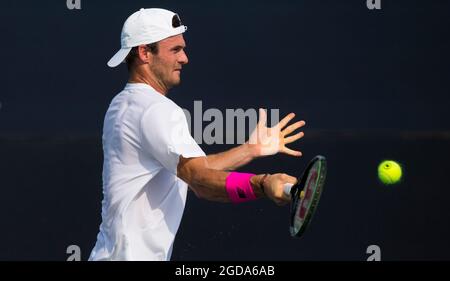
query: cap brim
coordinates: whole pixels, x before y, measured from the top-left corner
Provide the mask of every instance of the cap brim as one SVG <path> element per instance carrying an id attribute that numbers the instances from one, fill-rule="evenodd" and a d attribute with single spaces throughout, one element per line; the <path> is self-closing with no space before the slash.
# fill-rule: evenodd
<path id="1" fill-rule="evenodd" d="M 123 62 L 129 53 L 131 49 L 132 48 L 122 48 L 108 61 L 107 65 L 110 67 L 114 67 L 118 66 L 121 62 Z"/>

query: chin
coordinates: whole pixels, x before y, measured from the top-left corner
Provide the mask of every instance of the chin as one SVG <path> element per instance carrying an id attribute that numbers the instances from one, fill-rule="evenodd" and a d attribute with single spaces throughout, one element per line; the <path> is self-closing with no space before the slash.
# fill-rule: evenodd
<path id="1" fill-rule="evenodd" d="M 178 77 L 172 80 L 172 85 L 174 86 L 179 85 L 181 81 L 180 77 Z"/>
<path id="2" fill-rule="evenodd" d="M 181 79 L 178 79 L 170 81 L 170 83 L 168 83 L 169 87 L 168 88 L 170 89 L 174 87 L 179 85 L 181 81 L 179 80 Z"/>

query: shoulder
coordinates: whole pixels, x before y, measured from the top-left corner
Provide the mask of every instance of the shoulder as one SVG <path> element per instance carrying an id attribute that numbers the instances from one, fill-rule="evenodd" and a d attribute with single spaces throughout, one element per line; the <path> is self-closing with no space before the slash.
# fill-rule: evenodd
<path id="1" fill-rule="evenodd" d="M 144 110 L 141 117 L 141 126 L 153 124 L 154 125 L 163 125 L 167 127 L 171 127 L 181 123 L 183 124 L 187 122 L 186 116 L 184 113 L 183 109 L 171 100 L 167 98 L 162 96 L 162 98 L 159 98 L 147 106 Z"/>
<path id="2" fill-rule="evenodd" d="M 144 86 L 142 87 L 138 87 L 132 88 L 133 95 L 131 95 L 144 105 L 144 111 L 154 110 L 158 109 L 173 110 L 182 110 L 177 104 L 167 97 L 158 92 L 152 88 L 148 86 Z"/>
<path id="3" fill-rule="evenodd" d="M 143 114 L 144 115 L 160 114 L 160 115 L 165 117 L 165 118 L 169 117 L 174 113 L 184 112 L 183 111 L 181 107 L 180 107 L 175 103 L 171 100 L 167 98 L 163 99 L 161 99 L 155 100 L 146 107 Z"/>

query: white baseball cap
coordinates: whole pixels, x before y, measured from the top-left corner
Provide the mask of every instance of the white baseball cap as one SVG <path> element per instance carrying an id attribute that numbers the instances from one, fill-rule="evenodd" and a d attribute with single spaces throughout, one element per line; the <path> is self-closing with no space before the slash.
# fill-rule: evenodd
<path id="1" fill-rule="evenodd" d="M 149 44 L 160 41 L 166 38 L 183 33 L 187 30 L 187 26 L 182 25 L 180 18 L 177 14 L 168 10 L 158 8 L 142 9 L 132 14 L 124 23 L 121 34 L 121 49 L 108 61 L 107 65 L 110 67 L 115 67 L 125 60 L 131 49 L 134 47 L 145 44 Z"/>

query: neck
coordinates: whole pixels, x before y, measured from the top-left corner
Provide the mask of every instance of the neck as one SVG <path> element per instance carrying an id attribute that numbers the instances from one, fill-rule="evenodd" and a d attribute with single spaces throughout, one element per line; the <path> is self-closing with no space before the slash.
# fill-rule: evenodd
<path id="1" fill-rule="evenodd" d="M 165 86 L 152 75 L 148 74 L 146 75 L 137 71 L 132 71 L 129 76 L 128 83 L 142 83 L 150 85 L 150 86 L 163 95 L 167 94 L 168 90 Z"/>

